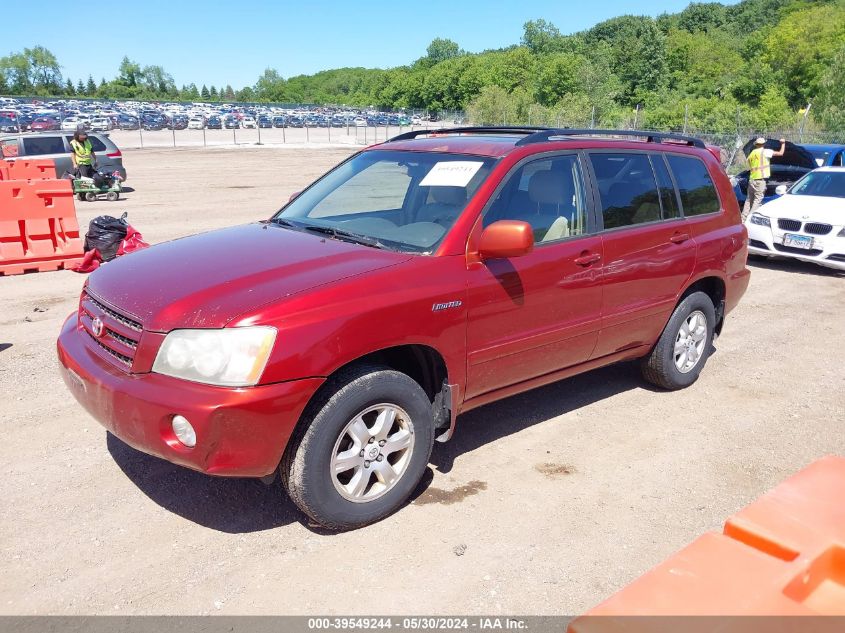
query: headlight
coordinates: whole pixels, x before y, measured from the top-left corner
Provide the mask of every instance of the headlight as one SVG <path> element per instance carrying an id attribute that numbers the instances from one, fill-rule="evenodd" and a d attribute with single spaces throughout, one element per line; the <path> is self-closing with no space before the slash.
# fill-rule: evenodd
<path id="1" fill-rule="evenodd" d="M 771 227 L 770 218 L 766 216 L 761 215 L 757 213 L 755 213 L 750 216 L 750 221 L 752 224 L 764 226 Z"/>
<path id="2" fill-rule="evenodd" d="M 275 342 L 276 328 L 256 326 L 252 327 L 198 330 L 174 330 L 167 335 L 158 352 L 153 368 L 156 373 L 203 383 L 222 386 L 251 386 L 257 384 L 262 374 Z"/>

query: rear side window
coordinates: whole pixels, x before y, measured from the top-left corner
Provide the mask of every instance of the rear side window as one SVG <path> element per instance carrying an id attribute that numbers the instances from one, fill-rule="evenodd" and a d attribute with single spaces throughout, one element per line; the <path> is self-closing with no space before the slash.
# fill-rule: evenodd
<path id="1" fill-rule="evenodd" d="M 664 220 L 678 218 L 680 215 L 675 188 L 663 157 L 659 155 L 652 155 L 651 159 L 660 192 L 660 197 Z"/>
<path id="2" fill-rule="evenodd" d="M 24 138 L 24 154 L 28 156 L 66 153 L 65 145 L 61 136 L 32 136 Z"/>
<path id="3" fill-rule="evenodd" d="M 653 170 L 648 156 L 644 154 L 628 153 L 617 154 L 609 153 L 597 153 L 590 156 L 598 186 L 605 230 L 657 221 L 661 219 L 660 198 Z"/>
<path id="4" fill-rule="evenodd" d="M 19 156 L 19 147 L 18 138 L 8 139 L 0 141 L 0 155 L 3 158 L 13 158 Z"/>
<path id="5" fill-rule="evenodd" d="M 704 163 L 696 157 L 669 155 L 668 160 L 680 194 L 684 215 L 688 217 L 716 212 L 721 208 L 720 202 L 712 180 Z"/>
<path id="6" fill-rule="evenodd" d="M 105 152 L 107 148 L 103 142 L 98 138 L 94 136 L 90 136 L 87 138 L 91 141 L 92 147 L 92 151 L 96 153 L 101 152 Z M 66 137 L 69 144 L 73 137 L 72 135 Z"/>

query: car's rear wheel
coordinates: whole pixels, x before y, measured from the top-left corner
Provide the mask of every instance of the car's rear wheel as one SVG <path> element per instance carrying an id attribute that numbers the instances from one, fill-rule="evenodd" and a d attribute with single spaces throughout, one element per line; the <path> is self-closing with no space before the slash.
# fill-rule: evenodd
<path id="1" fill-rule="evenodd" d="M 97 200 L 97 194 L 96 194 L 92 192 L 85 193 L 85 197 L 86 201 L 92 202 Z"/>
<path id="2" fill-rule="evenodd" d="M 710 354 L 715 324 L 715 310 L 712 301 L 708 295 L 702 292 L 694 292 L 683 299 L 676 308 L 651 353 L 643 359 L 641 366 L 644 377 L 650 382 L 665 389 L 674 390 L 685 388 L 696 381 Z"/>
<path id="3" fill-rule="evenodd" d="M 358 366 L 344 372 L 327 384 L 303 416 L 299 431 L 291 441 L 281 467 L 284 484 L 291 498 L 304 513 L 323 526 L 339 530 L 357 528 L 382 519 L 403 505 L 419 482 L 426 468 L 433 444 L 434 431 L 431 403 L 419 384 L 405 374 L 380 366 Z"/>

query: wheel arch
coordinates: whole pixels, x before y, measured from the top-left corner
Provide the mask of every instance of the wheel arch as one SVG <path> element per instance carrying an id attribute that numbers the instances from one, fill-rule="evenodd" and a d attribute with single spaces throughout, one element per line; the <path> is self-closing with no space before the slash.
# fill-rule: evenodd
<path id="1" fill-rule="evenodd" d="M 711 274 L 700 277 L 689 284 L 679 297 L 676 305 L 681 303 L 686 297 L 696 292 L 703 292 L 708 295 L 713 303 L 716 314 L 716 324 L 714 330 L 717 335 L 720 334 L 724 323 L 726 291 L 727 287 L 723 278 L 715 274 Z"/>

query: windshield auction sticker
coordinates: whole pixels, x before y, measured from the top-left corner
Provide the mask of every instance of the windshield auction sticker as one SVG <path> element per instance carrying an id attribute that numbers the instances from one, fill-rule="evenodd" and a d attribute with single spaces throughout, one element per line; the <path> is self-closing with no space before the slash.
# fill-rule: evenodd
<path id="1" fill-rule="evenodd" d="M 472 178 L 482 166 L 483 162 L 467 161 L 445 161 L 436 163 L 420 183 L 420 186 L 443 186 L 466 187 Z"/>

